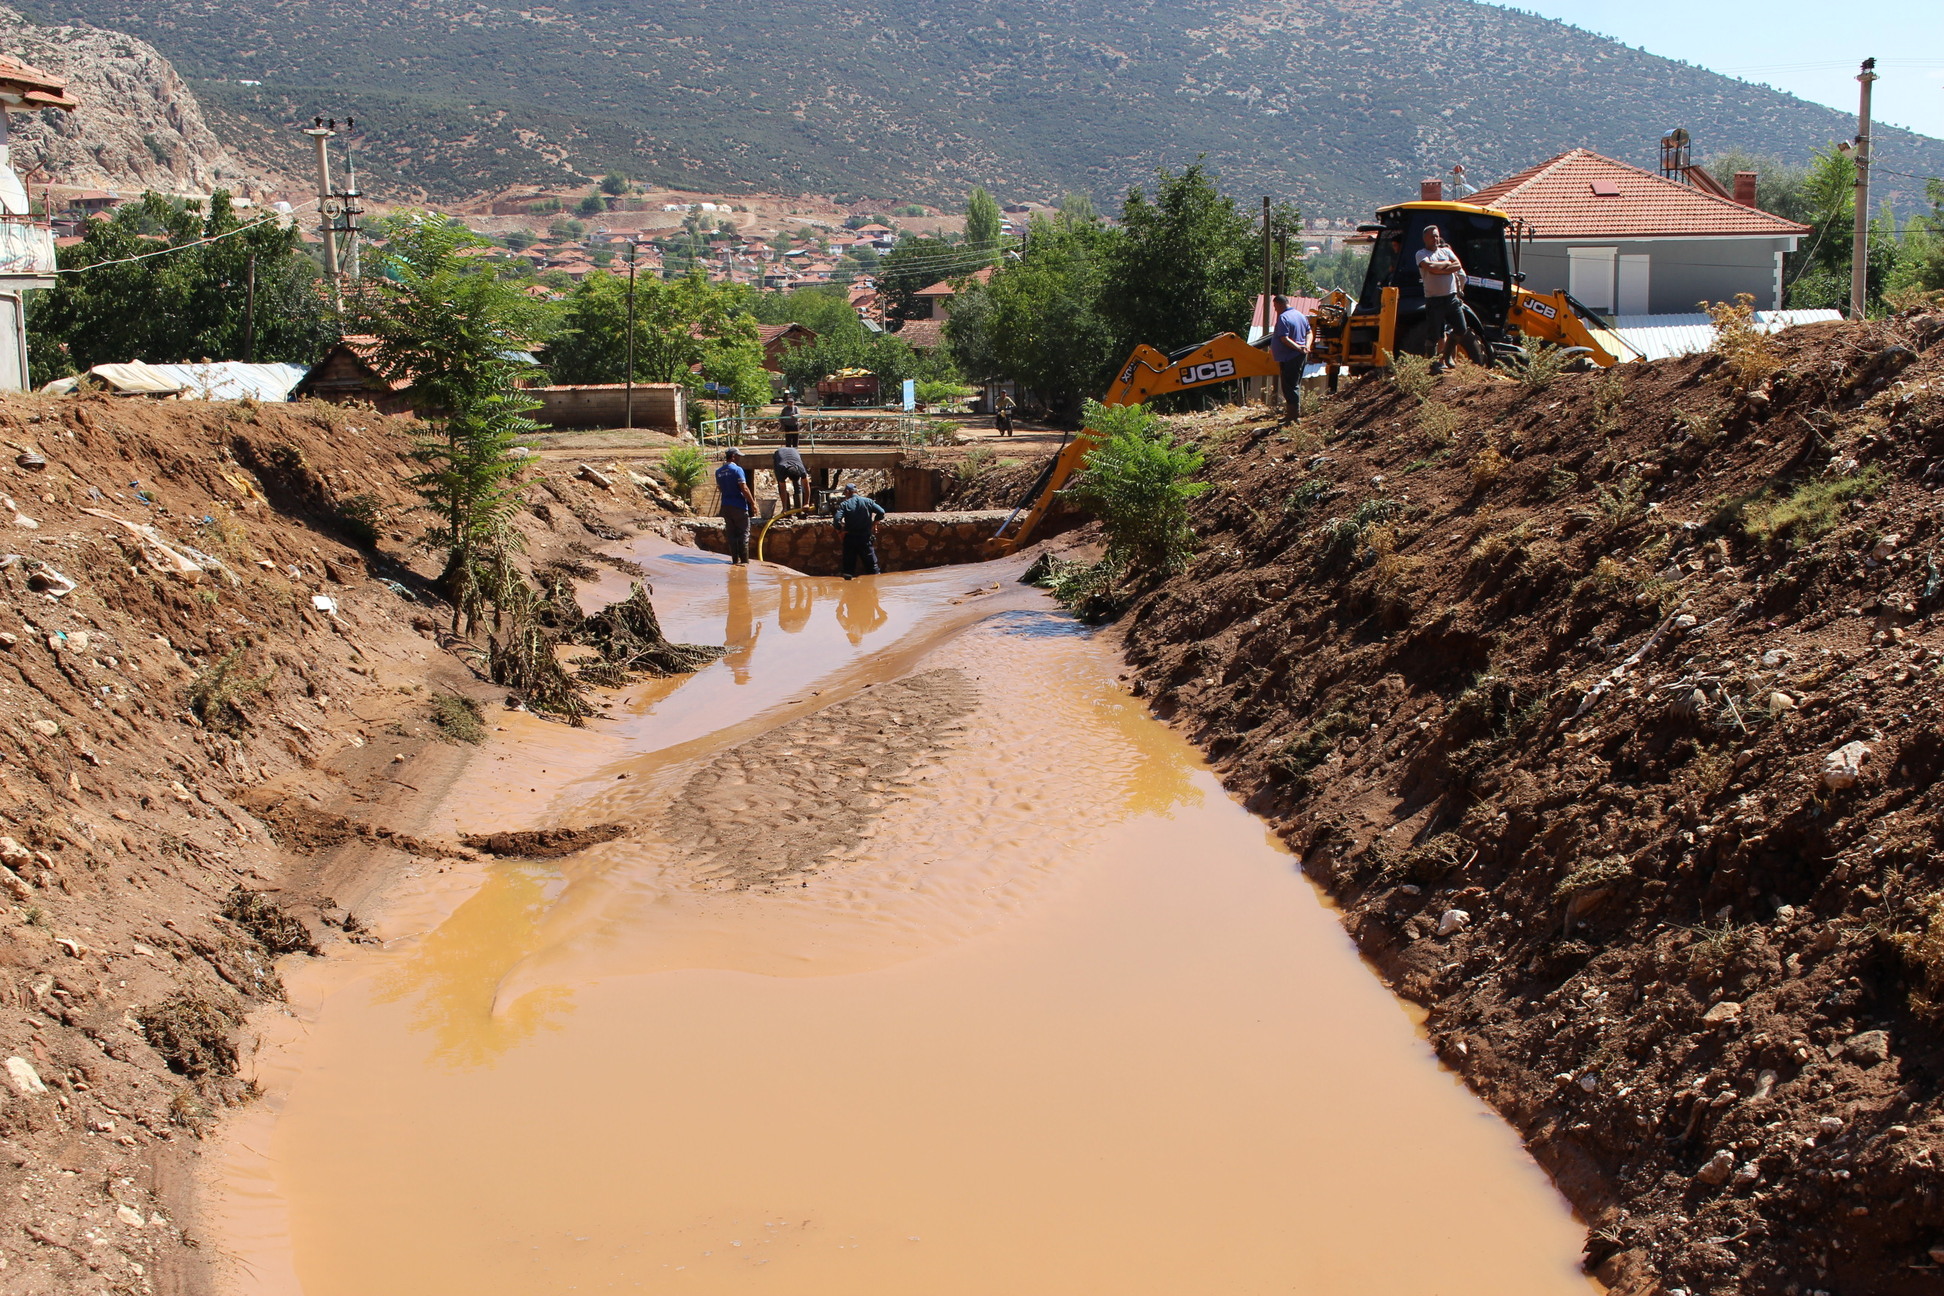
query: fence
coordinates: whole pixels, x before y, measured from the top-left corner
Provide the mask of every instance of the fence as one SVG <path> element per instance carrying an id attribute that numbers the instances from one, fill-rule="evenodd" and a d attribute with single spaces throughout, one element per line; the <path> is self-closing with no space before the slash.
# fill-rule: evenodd
<path id="1" fill-rule="evenodd" d="M 900 410 L 873 411 L 853 409 L 842 412 L 805 412 L 798 415 L 801 442 L 807 449 L 822 445 L 892 442 L 904 447 L 927 444 L 943 439 L 934 432 L 935 419 Z M 703 420 L 699 434 L 703 446 L 718 446 L 781 443 L 782 431 L 777 417 L 736 414 Z"/>

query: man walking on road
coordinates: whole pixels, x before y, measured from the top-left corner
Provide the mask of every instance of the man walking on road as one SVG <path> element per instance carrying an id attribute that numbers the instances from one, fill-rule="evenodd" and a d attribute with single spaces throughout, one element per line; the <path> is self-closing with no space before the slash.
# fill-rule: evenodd
<path id="1" fill-rule="evenodd" d="M 1294 422 L 1300 415 L 1301 383 L 1311 344 L 1311 330 L 1308 318 L 1292 306 L 1288 297 L 1276 294 L 1272 302 L 1277 313 L 1271 336 L 1270 346 L 1271 356 L 1280 366 L 1280 386 L 1285 405 L 1282 423 Z"/>
<path id="2" fill-rule="evenodd" d="M 749 562 L 749 541 L 750 519 L 757 506 L 745 471 L 741 465 L 739 448 L 731 447 L 724 452 L 724 462 L 714 473 L 721 501 L 721 515 L 724 521 L 728 552 L 733 566 Z"/>
<path id="3" fill-rule="evenodd" d="M 855 484 L 847 483 L 842 488 L 844 498 L 835 511 L 833 521 L 842 533 L 842 574 L 846 581 L 860 574 L 877 575 L 880 569 L 874 545 L 874 530 L 878 520 L 885 516 L 885 510 L 873 500 L 858 493 Z"/>

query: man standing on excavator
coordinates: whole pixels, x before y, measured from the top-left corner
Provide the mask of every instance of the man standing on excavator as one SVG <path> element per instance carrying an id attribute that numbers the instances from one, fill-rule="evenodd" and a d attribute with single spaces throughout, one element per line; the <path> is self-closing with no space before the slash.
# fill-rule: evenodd
<path id="1" fill-rule="evenodd" d="M 1425 305 L 1425 324 L 1429 340 L 1440 352 L 1432 367 L 1435 373 L 1454 368 L 1454 354 L 1458 339 L 1465 327 L 1460 318 L 1458 288 L 1465 270 L 1455 251 L 1447 245 L 1437 225 L 1427 225 L 1423 234 L 1424 247 L 1415 254 L 1415 261 L 1422 280 Z"/>
<path id="2" fill-rule="evenodd" d="M 1300 415 L 1301 382 L 1308 359 L 1312 336 L 1309 319 L 1291 305 L 1289 298 L 1283 295 L 1275 295 L 1272 300 L 1276 314 L 1269 349 L 1280 370 L 1279 382 L 1285 405 L 1282 422 L 1294 422 Z"/>

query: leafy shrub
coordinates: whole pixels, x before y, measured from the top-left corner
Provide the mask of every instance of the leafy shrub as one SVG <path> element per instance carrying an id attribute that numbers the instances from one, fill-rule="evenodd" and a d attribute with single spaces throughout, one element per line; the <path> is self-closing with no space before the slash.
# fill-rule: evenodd
<path id="1" fill-rule="evenodd" d="M 1712 319 L 1716 332 L 1711 351 L 1725 358 L 1734 386 L 1745 393 L 1758 385 L 1777 369 L 1781 363 L 1773 338 L 1754 323 L 1754 298 L 1752 294 L 1740 293 L 1734 303 L 1699 303 Z"/>
<path id="2" fill-rule="evenodd" d="M 1190 550 L 1193 536 L 1188 524 L 1188 502 L 1209 488 L 1207 483 L 1193 480 L 1205 462 L 1200 452 L 1178 444 L 1146 406 L 1106 407 L 1090 400 L 1086 407 L 1086 426 L 1103 442 L 1085 456 L 1086 473 L 1069 494 L 1100 517 L 1107 533 L 1108 560 L 1133 567 L 1165 572 L 1178 569 Z"/>
<path id="3" fill-rule="evenodd" d="M 1083 622 L 1100 623 L 1112 620 L 1125 609 L 1125 601 L 1117 592 L 1119 579 L 1124 571 L 1112 557 L 1093 564 L 1068 561 L 1049 556 L 1047 562 L 1035 573 L 1033 582 L 1049 590 L 1053 597 Z"/>
<path id="4" fill-rule="evenodd" d="M 239 664 L 246 647 L 238 646 L 191 682 L 186 691 L 186 699 L 191 710 L 205 727 L 219 732 L 236 733 L 248 727 L 251 719 L 239 704 L 239 699 L 266 691 L 273 677 L 269 672 L 256 678 L 239 673 Z"/>
<path id="5" fill-rule="evenodd" d="M 1420 401 L 1425 400 L 1435 387 L 1435 376 L 1431 370 L 1432 361 L 1430 357 L 1398 353 L 1392 356 L 1389 370 L 1390 380 L 1399 390 Z"/>
<path id="6" fill-rule="evenodd" d="M 1517 378 L 1531 393 L 1549 389 L 1570 367 L 1575 358 L 1567 354 L 1567 349 L 1536 339 L 1527 339 L 1521 345 L 1523 359 L 1516 369 Z"/>
<path id="7" fill-rule="evenodd" d="M 1503 473 L 1507 460 L 1505 456 L 1494 447 L 1489 445 L 1482 448 L 1471 460 L 1468 471 L 1474 491 L 1482 492 L 1496 482 Z"/>
<path id="8" fill-rule="evenodd" d="M 975 447 L 967 452 L 959 461 L 954 470 L 957 479 L 962 483 L 968 483 L 976 479 L 992 465 L 995 455 L 990 449 L 983 447 Z"/>
<path id="9" fill-rule="evenodd" d="M 1458 431 L 1461 420 L 1456 410 L 1440 402 L 1426 400 L 1420 405 L 1417 415 L 1417 425 L 1419 430 L 1433 445 L 1442 446 L 1449 444 Z"/>
<path id="10" fill-rule="evenodd" d="M 1768 505 L 1744 507 L 1739 518 L 1741 529 L 1751 539 L 1767 542 L 1786 540 L 1799 544 L 1811 542 L 1833 529 L 1839 519 L 1841 506 L 1852 500 L 1872 496 L 1882 487 L 1883 471 L 1875 464 L 1859 473 L 1840 478 L 1806 482 L 1785 498 Z"/>
<path id="11" fill-rule="evenodd" d="M 672 448 L 662 460 L 662 469 L 677 497 L 692 503 L 693 492 L 707 471 L 707 459 L 698 447 L 684 445 Z"/>
<path id="12" fill-rule="evenodd" d="M 1283 513 L 1291 519 L 1299 521 L 1315 508 L 1335 496 L 1336 492 L 1329 482 L 1322 479 L 1312 478 L 1299 483 L 1283 500 Z"/>
<path id="13" fill-rule="evenodd" d="M 1614 488 L 1602 487 L 1596 491 L 1596 501 L 1613 529 L 1622 528 L 1645 514 L 1646 481 L 1637 474 L 1630 474 Z"/>
<path id="14" fill-rule="evenodd" d="M 1611 433 L 1621 427 L 1626 382 L 1618 365 L 1597 373 L 1592 383 L 1593 402 L 1592 421 L 1593 428 L 1604 435 Z"/>

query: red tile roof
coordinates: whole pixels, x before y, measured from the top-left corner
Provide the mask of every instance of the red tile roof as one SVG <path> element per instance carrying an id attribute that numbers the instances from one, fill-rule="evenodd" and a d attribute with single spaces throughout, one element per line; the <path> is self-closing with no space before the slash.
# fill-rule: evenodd
<path id="1" fill-rule="evenodd" d="M 1807 234 L 1809 228 L 1699 188 L 1682 184 L 1583 148 L 1571 150 L 1469 196 L 1465 202 L 1496 208 L 1529 221 L 1537 239 L 1649 237 L 1782 236 Z M 1613 193 L 1598 192 L 1610 185 Z"/>
<path id="2" fill-rule="evenodd" d="M 989 282 L 994 272 L 994 267 L 986 266 L 968 276 L 957 276 L 952 279 L 941 281 L 918 291 L 914 296 L 923 297 L 946 297 L 956 295 L 958 290 L 955 285 L 967 278 L 979 283 Z"/>
<path id="3" fill-rule="evenodd" d="M 0 56 L 0 97 L 17 97 L 24 107 L 32 109 L 51 107 L 72 110 L 80 104 L 66 92 L 67 80 L 50 74 L 9 56 Z"/>
<path id="4" fill-rule="evenodd" d="M 894 335 L 915 349 L 933 349 L 944 343 L 943 328 L 945 321 L 938 319 L 907 320 Z"/>

